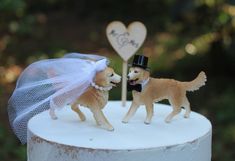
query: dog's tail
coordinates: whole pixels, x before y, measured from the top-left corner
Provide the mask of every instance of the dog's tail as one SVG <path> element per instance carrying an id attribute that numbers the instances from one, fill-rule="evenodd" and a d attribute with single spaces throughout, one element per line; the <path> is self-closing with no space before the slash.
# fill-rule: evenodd
<path id="1" fill-rule="evenodd" d="M 207 79 L 205 72 L 201 71 L 197 77 L 193 80 L 189 82 L 181 82 L 184 84 L 181 84 L 185 87 L 186 91 L 193 91 L 197 90 L 201 87 L 204 86 Z"/>

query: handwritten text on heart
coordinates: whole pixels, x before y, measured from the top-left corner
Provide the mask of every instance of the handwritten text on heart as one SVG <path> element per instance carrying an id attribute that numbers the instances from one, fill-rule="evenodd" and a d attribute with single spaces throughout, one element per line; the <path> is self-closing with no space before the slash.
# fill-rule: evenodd
<path id="1" fill-rule="evenodd" d="M 140 22 L 134 22 L 129 25 L 127 29 L 123 23 L 118 21 L 113 21 L 115 22 L 110 23 L 107 28 L 106 33 L 109 41 L 118 54 L 126 61 L 132 56 L 134 55 L 136 51 L 140 48 L 145 39 L 146 35 L 146 31 L 147 33 L 145 26 Z"/>

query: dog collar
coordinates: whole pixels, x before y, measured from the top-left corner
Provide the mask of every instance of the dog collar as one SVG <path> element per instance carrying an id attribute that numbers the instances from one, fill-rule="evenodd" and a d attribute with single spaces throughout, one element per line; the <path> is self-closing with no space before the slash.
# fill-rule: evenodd
<path id="1" fill-rule="evenodd" d="M 147 79 L 142 81 L 142 83 L 141 84 L 143 90 L 149 81 L 150 79 L 150 78 Z"/>
<path id="2" fill-rule="evenodd" d="M 104 87 L 102 87 L 98 85 L 93 82 L 91 82 L 91 86 L 98 90 L 104 91 L 108 91 L 112 89 L 112 86 Z"/>

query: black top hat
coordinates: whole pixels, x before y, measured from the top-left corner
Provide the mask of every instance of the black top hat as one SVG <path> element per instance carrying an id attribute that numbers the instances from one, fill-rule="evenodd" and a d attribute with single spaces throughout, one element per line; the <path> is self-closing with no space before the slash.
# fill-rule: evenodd
<path id="1" fill-rule="evenodd" d="M 147 57 L 143 55 L 135 55 L 133 60 L 132 65 L 129 65 L 133 67 L 138 67 L 142 68 L 146 70 L 149 70 L 148 66 L 147 68 L 148 61 L 148 57 Z"/>

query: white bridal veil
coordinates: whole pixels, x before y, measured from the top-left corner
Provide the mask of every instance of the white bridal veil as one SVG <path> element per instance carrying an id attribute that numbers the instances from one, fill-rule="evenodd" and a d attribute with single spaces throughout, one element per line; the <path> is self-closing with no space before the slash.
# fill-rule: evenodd
<path id="1" fill-rule="evenodd" d="M 90 85 L 94 78 L 96 73 L 103 70 L 107 67 L 108 61 L 105 57 L 95 55 L 91 55 L 75 53 L 71 53 L 64 56 L 64 57 L 56 59 L 49 59 L 36 62 L 28 66 L 22 73 L 19 78 L 17 82 L 16 87 L 8 103 L 8 113 L 11 126 L 14 132 L 23 144 L 27 142 L 27 124 L 30 118 L 37 114 L 46 110 L 50 108 L 55 108 L 57 109 L 71 103 L 76 99 L 83 94 Z"/>

